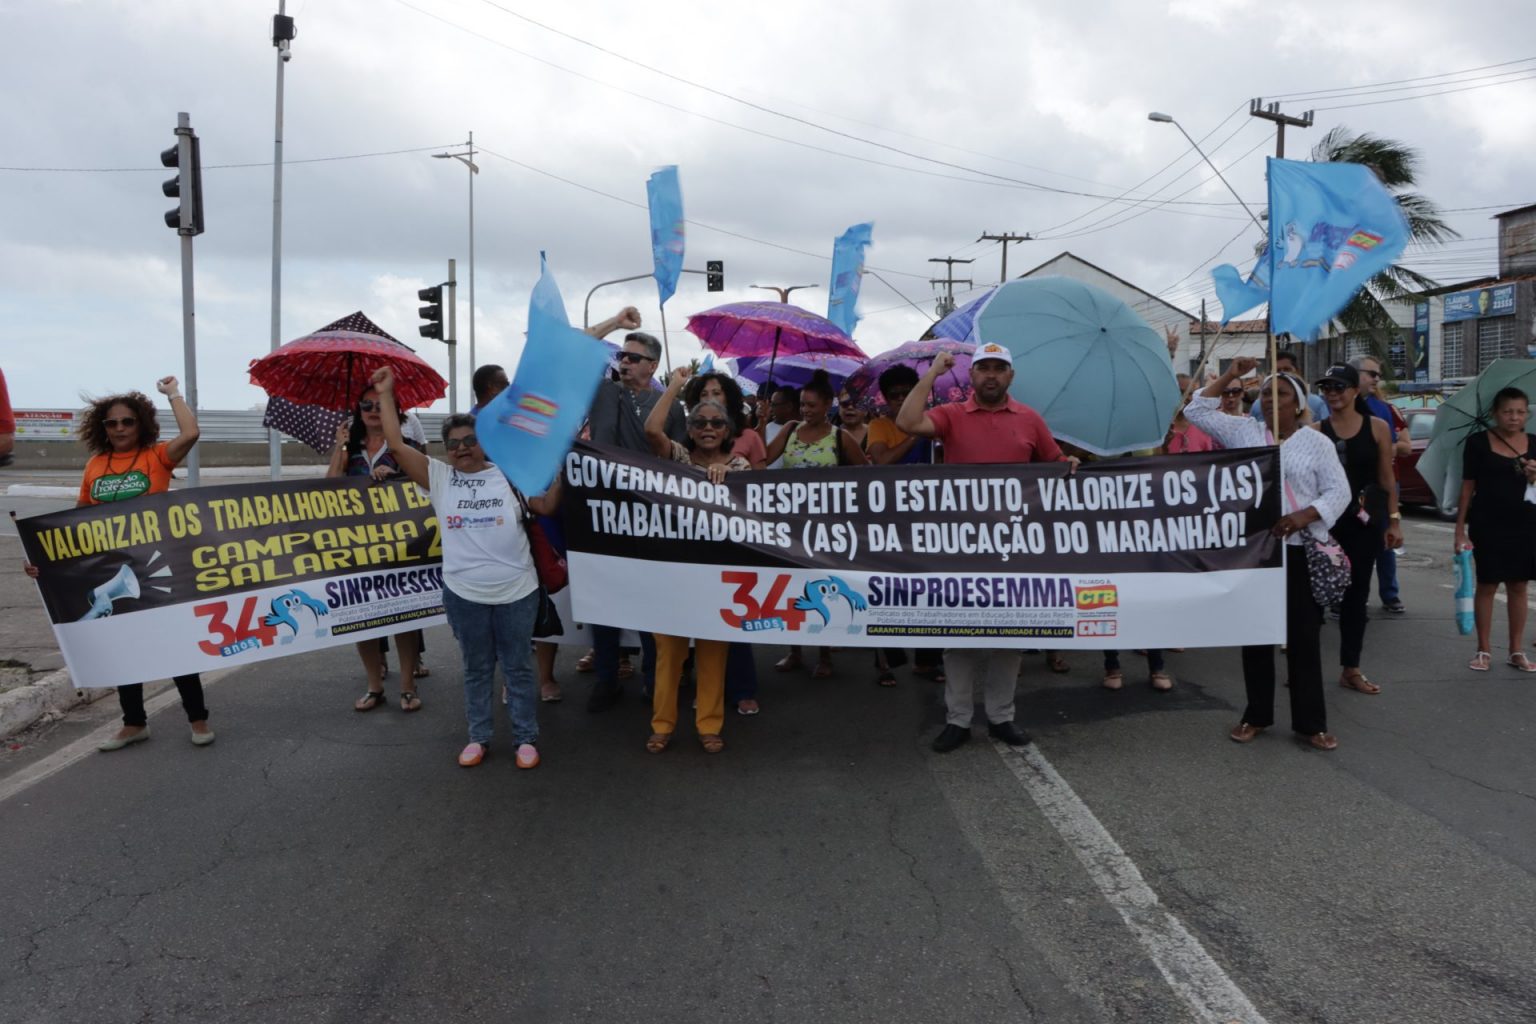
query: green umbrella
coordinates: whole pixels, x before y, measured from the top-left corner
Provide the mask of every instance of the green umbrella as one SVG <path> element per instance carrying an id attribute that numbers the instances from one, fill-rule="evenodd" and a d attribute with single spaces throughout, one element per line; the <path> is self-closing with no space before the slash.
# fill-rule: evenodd
<path id="1" fill-rule="evenodd" d="M 1462 478 L 1462 452 L 1467 437 L 1478 431 L 1490 429 L 1494 426 L 1492 408 L 1494 396 L 1505 387 L 1517 387 L 1529 396 L 1536 396 L 1536 359 L 1499 358 L 1495 360 L 1476 378 L 1438 406 L 1430 442 L 1418 461 L 1417 470 L 1435 495 L 1441 508 L 1448 511 L 1455 508 L 1459 497 Z"/>

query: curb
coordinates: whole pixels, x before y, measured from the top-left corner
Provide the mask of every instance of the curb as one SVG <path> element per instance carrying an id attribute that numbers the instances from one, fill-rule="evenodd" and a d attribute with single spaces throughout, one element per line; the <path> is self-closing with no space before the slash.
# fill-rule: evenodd
<path id="1" fill-rule="evenodd" d="M 9 738 L 23 731 L 45 716 L 51 714 L 62 714 L 83 703 L 90 703 L 113 692 L 113 688 L 76 688 L 67 669 L 58 669 L 25 686 L 0 694 L 0 739 Z"/>

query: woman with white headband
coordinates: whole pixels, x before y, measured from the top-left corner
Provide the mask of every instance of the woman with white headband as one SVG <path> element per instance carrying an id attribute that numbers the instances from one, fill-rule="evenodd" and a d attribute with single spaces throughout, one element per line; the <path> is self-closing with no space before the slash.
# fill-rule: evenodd
<path id="1" fill-rule="evenodd" d="M 1306 426 L 1308 391 L 1304 383 L 1292 374 L 1280 373 L 1265 380 L 1260 390 L 1265 422 L 1219 411 L 1224 388 L 1251 372 L 1258 363 L 1251 357 L 1234 358 L 1228 370 L 1190 401 L 1185 411 L 1187 419 L 1227 449 L 1279 444 L 1285 486 L 1281 496 L 1284 514 L 1272 529 L 1288 545 L 1300 548 L 1305 530 L 1320 542 L 1329 543 L 1329 529 L 1348 505 L 1351 497 L 1349 483 L 1331 442 L 1319 432 Z M 1304 742 L 1319 750 L 1335 750 L 1338 741 L 1327 730 L 1320 647 L 1323 610 L 1314 599 L 1303 550 L 1292 550 L 1286 560 L 1287 667 L 1290 690 L 1292 731 Z M 1274 722 L 1275 654 L 1272 644 L 1242 647 L 1242 661 L 1247 703 L 1241 722 L 1229 733 L 1233 742 L 1249 743 Z M 1267 425 L 1278 424 L 1278 437 Z"/>

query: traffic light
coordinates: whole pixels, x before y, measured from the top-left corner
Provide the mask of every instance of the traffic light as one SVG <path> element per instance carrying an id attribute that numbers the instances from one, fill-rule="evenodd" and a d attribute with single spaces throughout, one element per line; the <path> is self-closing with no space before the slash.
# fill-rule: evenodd
<path id="1" fill-rule="evenodd" d="M 165 224 L 182 235 L 198 235 L 204 232 L 204 220 L 199 139 L 187 123 L 185 114 L 180 116 L 180 125 L 176 130 L 177 144 L 161 152 L 161 161 L 164 166 L 178 170 L 178 175 L 162 183 L 162 190 L 165 197 L 179 199 L 179 205 L 165 214 Z"/>
<path id="2" fill-rule="evenodd" d="M 719 292 L 724 290 L 724 280 L 723 261 L 717 260 L 706 261 L 706 288 L 708 292 Z"/>
<path id="3" fill-rule="evenodd" d="M 427 322 L 419 326 L 419 332 L 422 337 L 443 340 L 443 313 L 441 304 L 442 294 L 442 285 L 418 290 L 418 300 L 431 304 L 419 308 L 419 316 Z"/>

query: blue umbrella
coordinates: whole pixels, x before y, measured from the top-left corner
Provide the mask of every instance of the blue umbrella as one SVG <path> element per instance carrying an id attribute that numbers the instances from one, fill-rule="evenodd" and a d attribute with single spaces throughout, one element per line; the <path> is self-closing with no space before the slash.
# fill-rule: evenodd
<path id="1" fill-rule="evenodd" d="M 1164 339 L 1124 303 L 1101 289 L 1070 278 L 1051 276 L 1013 280 L 996 288 L 975 314 L 974 341 L 1001 344 L 1013 352 L 1015 375 L 1010 394 L 1041 414 L 1056 438 L 1102 457 L 1161 446 L 1181 397 Z"/>
<path id="2" fill-rule="evenodd" d="M 993 287 L 985 291 L 979 296 L 956 309 L 932 326 L 925 336 L 975 343 L 974 328 L 976 316 L 997 289 Z"/>

